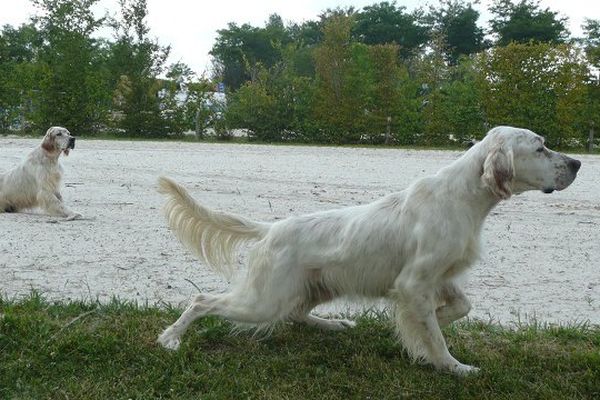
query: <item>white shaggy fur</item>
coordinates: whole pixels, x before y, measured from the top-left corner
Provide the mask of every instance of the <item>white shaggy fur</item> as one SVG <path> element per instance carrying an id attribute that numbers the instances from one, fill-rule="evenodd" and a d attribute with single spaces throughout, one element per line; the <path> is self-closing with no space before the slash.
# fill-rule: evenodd
<path id="1" fill-rule="evenodd" d="M 237 245 L 244 241 L 257 241 L 250 253 L 247 275 L 234 284 L 230 293 L 214 295 L 200 294 L 177 321 L 160 335 L 158 341 L 166 348 L 177 349 L 182 335 L 195 319 L 210 314 L 218 315 L 240 324 L 253 324 L 259 327 L 283 320 L 300 321 L 327 329 L 343 329 L 354 325 L 352 321 L 323 319 L 309 314 L 316 305 L 340 296 L 386 297 L 395 305 L 395 324 L 399 338 L 412 357 L 457 374 L 476 372 L 478 368 L 460 363 L 449 353 L 440 328 L 468 314 L 471 306 L 456 280 L 478 258 L 481 227 L 490 210 L 501 200 L 527 190 L 541 190 L 547 193 L 566 188 L 575 178 L 581 162 L 545 148 L 543 138 L 528 130 L 497 126 L 460 158 L 433 176 L 420 179 L 406 189 L 369 204 L 294 217 L 268 224 L 209 209 L 195 202 L 183 187 L 166 178 L 159 178 L 160 191 L 168 196 L 165 211 L 170 227 L 185 245 L 204 261 L 223 274 L 232 272 L 227 266 Z"/>
<path id="2" fill-rule="evenodd" d="M 82 216 L 80 214 L 72 211 L 65 206 L 60 192 L 60 188 L 63 170 L 58 160 L 61 152 L 68 156 L 70 149 L 74 148 L 75 138 L 71 136 L 67 129 L 60 127 L 50 127 L 45 135 L 40 146 L 33 150 L 19 166 L 5 173 L 0 175 L 0 212 L 15 212 L 36 207 L 42 207 L 49 215 L 64 217 L 71 220 Z"/>

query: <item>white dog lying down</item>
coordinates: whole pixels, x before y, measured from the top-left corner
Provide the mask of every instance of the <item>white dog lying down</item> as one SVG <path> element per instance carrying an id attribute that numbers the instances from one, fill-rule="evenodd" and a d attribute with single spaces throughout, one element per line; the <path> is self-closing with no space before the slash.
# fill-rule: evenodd
<path id="1" fill-rule="evenodd" d="M 75 140 L 67 129 L 60 127 L 50 127 L 46 133 L 40 146 L 31 152 L 25 160 L 17 167 L 5 173 L 0 176 L 0 212 L 17 212 L 24 209 L 40 207 L 50 215 L 64 217 L 71 220 L 82 216 L 68 209 L 64 204 L 60 192 L 62 173 L 62 168 L 59 162 L 59 157 L 61 153 L 68 155 L 70 150 L 74 148 Z"/>
<path id="2" fill-rule="evenodd" d="M 250 253 L 247 275 L 235 284 L 229 294 L 199 294 L 177 321 L 159 336 L 158 342 L 168 349 L 177 349 L 182 335 L 195 319 L 212 313 L 240 324 L 264 327 L 282 320 L 300 321 L 327 329 L 342 329 L 355 325 L 351 321 L 322 319 L 309 313 L 316 305 L 340 296 L 388 297 L 395 307 L 395 326 L 401 342 L 413 358 L 461 375 L 479 369 L 460 363 L 449 352 L 440 328 L 468 314 L 471 305 L 455 281 L 478 257 L 482 224 L 490 211 L 499 201 L 528 190 L 541 190 L 545 193 L 564 189 L 572 183 L 581 165 L 579 161 L 545 148 L 542 137 L 528 130 L 497 126 L 460 158 L 434 175 L 420 179 L 404 190 L 368 204 L 294 217 L 272 223 L 255 222 L 242 217 L 209 209 L 195 202 L 183 187 L 164 177 L 159 179 L 160 191 L 168 195 L 165 211 L 170 227 L 187 247 L 217 271 L 226 274 L 231 271 L 232 254 L 241 241 L 257 241 Z"/>

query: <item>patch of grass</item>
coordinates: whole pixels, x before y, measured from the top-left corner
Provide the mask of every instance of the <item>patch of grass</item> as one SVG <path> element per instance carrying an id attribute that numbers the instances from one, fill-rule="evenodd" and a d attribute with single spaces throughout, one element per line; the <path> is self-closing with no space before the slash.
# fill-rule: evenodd
<path id="1" fill-rule="evenodd" d="M 452 352 L 459 360 L 479 366 L 483 370 L 479 375 L 462 378 L 435 371 L 431 367 L 412 364 L 397 343 L 384 314 L 359 316 L 357 328 L 341 332 L 326 332 L 300 325 L 282 325 L 267 338 L 255 338 L 245 333 L 233 335 L 229 324 L 217 318 L 205 318 L 194 324 L 185 337 L 179 352 L 167 352 L 154 343 L 158 334 L 179 316 L 180 310 L 141 306 L 116 300 L 105 305 L 86 302 L 52 303 L 33 293 L 29 298 L 18 301 L 0 300 L 0 399 L 148 399 L 157 398 L 180 399 L 391 399 L 405 398 L 426 399 L 591 399 L 600 397 L 600 328 L 583 325 L 574 327 L 526 326 L 513 330 L 479 322 L 471 322 L 455 325 L 444 331 Z"/>

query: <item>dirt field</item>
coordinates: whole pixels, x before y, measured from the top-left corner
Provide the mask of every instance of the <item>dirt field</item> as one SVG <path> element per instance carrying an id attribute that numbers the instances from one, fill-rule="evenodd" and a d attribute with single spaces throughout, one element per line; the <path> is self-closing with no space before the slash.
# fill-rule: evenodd
<path id="1" fill-rule="evenodd" d="M 78 140 L 76 149 L 62 161 L 65 171 L 63 195 L 68 205 L 85 216 L 84 220 L 66 222 L 36 213 L 0 214 L 0 294 L 15 298 L 36 289 L 50 299 L 98 299 L 105 301 L 115 297 L 153 304 L 165 302 L 180 306 L 198 292 L 194 285 L 204 291 L 225 290 L 227 282 L 207 270 L 186 251 L 168 230 L 160 211 L 162 199 L 155 189 L 156 177 L 163 174 L 174 178 L 189 188 L 193 195 L 207 205 L 262 220 L 271 221 L 291 215 L 369 202 L 390 192 L 402 189 L 415 179 L 433 173 L 459 156 L 459 152 L 350 148 Z M 549 322 L 589 321 L 600 325 L 600 156 L 577 156 L 583 163 L 578 179 L 568 190 L 547 195 L 537 192 L 520 195 L 500 204 L 488 218 L 483 234 L 483 258 L 471 270 L 466 290 L 473 303 L 472 317 L 506 323 L 534 318 Z M 40 141 L 30 139 L 0 138 L 0 173 L 16 165 Z M 339 305 L 321 308 L 320 313 L 354 310 L 356 306 Z"/>

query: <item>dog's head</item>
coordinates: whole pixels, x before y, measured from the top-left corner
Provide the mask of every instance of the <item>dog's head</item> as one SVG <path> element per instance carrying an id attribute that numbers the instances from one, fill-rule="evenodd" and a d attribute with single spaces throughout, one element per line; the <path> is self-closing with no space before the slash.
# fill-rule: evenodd
<path id="1" fill-rule="evenodd" d="M 41 145 L 43 149 L 50 153 L 55 153 L 60 154 L 62 151 L 67 157 L 69 155 L 69 151 L 75 147 L 75 137 L 71 136 L 70 132 L 66 128 L 60 127 L 52 127 L 48 129 L 45 135 Z"/>
<path id="2" fill-rule="evenodd" d="M 497 127 L 489 131 L 482 143 L 487 152 L 483 166 L 482 180 L 496 196 L 502 199 L 508 199 L 513 193 L 517 194 L 530 190 L 540 190 L 547 194 L 557 190 L 563 190 L 573 182 L 581 165 L 580 161 L 549 149 L 544 145 L 544 138 L 529 130 L 510 127 Z"/>

